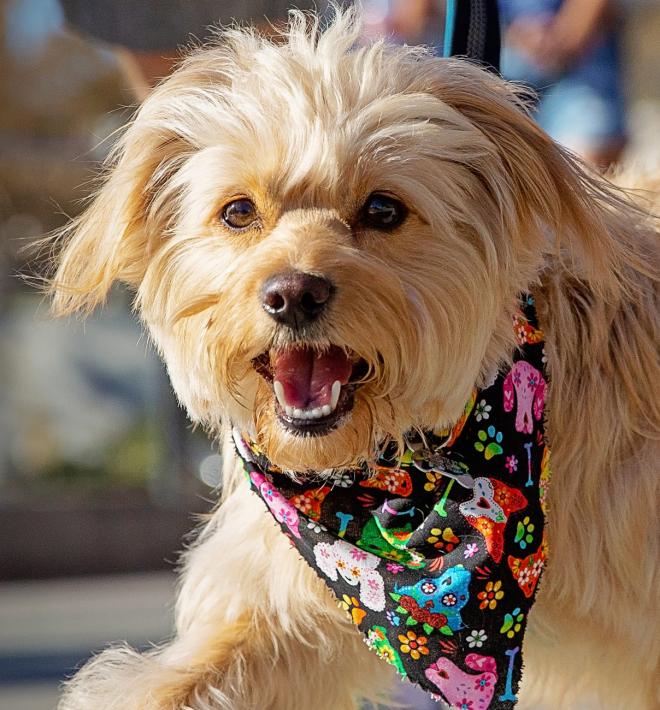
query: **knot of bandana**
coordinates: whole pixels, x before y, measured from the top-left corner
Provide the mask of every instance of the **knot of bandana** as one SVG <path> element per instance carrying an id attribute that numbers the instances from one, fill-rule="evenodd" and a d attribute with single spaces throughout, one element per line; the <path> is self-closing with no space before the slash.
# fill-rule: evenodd
<path id="1" fill-rule="evenodd" d="M 479 710 L 514 707 L 521 675 L 523 634 L 548 552 L 543 527 L 550 454 L 545 442 L 543 414 L 547 379 L 544 370 L 543 334 L 537 329 L 532 297 L 524 297 L 524 311 L 513 320 L 519 348 L 510 367 L 485 389 L 474 391 L 459 422 L 451 430 L 410 434 L 403 457 L 388 449 L 369 465 L 297 481 L 270 464 L 254 444 L 235 430 L 234 441 L 250 483 L 305 560 L 327 584 L 375 652 L 400 673 L 452 707 Z"/>

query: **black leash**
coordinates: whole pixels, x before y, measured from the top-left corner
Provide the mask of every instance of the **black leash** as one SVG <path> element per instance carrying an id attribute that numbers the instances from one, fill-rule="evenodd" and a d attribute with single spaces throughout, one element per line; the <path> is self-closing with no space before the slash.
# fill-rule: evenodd
<path id="1" fill-rule="evenodd" d="M 499 72 L 501 38 L 497 0 L 446 0 L 444 43 L 444 56 L 461 56 L 480 62 L 490 69 Z"/>

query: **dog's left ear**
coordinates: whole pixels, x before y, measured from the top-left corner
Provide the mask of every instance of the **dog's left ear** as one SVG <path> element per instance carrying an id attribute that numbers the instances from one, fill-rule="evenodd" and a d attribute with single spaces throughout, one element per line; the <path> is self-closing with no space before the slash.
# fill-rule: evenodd
<path id="1" fill-rule="evenodd" d="M 523 248 L 546 251 L 550 258 L 556 258 L 579 279 L 589 281 L 594 288 L 604 294 L 619 287 L 613 281 L 613 276 L 629 256 L 622 249 L 621 230 L 631 232 L 644 216 L 626 193 L 590 170 L 575 156 L 555 143 L 530 117 L 520 88 L 463 60 L 434 60 L 438 63 L 432 82 L 432 94 L 465 116 L 492 146 L 492 156 L 478 164 L 471 163 L 470 168 L 499 208 L 503 228 L 508 231 L 507 238 Z"/>

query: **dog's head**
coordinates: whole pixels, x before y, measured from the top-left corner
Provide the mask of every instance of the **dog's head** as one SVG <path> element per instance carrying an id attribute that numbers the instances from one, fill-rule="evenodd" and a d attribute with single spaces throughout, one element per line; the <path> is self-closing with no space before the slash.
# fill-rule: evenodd
<path id="1" fill-rule="evenodd" d="M 360 29 L 351 13 L 340 14 L 323 34 L 299 14 L 278 42 L 245 30 L 222 33 L 216 46 L 196 51 L 147 98 L 116 148 L 106 182 L 84 215 L 70 227 L 53 285 L 56 311 L 87 310 L 102 301 L 116 279 L 135 287 L 137 308 L 166 363 L 176 392 L 193 419 L 216 431 L 227 420 L 251 432 L 274 463 L 295 470 L 341 467 L 371 455 L 377 442 L 399 438 L 412 426 L 444 425 L 458 418 L 474 384 L 489 376 L 513 349 L 511 318 L 517 295 L 536 278 L 555 233 L 589 235 L 589 217 L 581 202 L 581 174 L 524 113 L 512 89 L 498 78 L 463 61 L 438 59 L 422 50 L 379 43 L 355 48 Z M 590 247 L 577 235 L 569 244 L 575 251 Z"/>

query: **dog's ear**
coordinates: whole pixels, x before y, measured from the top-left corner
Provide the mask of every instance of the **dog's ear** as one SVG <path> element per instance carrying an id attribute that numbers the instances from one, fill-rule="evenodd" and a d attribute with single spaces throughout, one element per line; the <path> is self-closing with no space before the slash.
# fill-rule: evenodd
<path id="1" fill-rule="evenodd" d="M 622 245 L 621 230 L 631 232 L 645 218 L 626 193 L 588 168 L 575 156 L 555 143 L 536 123 L 525 106 L 529 96 L 518 87 L 472 65 L 464 60 L 437 60 L 433 79 L 426 78 L 433 94 L 465 117 L 486 139 L 493 149 L 490 158 L 470 167 L 499 208 L 502 225 L 509 231 L 508 238 L 535 249 L 542 248 L 580 279 L 588 280 L 602 294 L 619 287 L 613 281 L 613 272 L 620 271 L 631 255 Z"/>
<path id="2" fill-rule="evenodd" d="M 145 128 L 139 115 L 119 142 L 107 164 L 107 175 L 102 185 L 82 214 L 57 235 L 56 254 L 57 267 L 49 286 L 53 299 L 53 311 L 59 315 L 80 311 L 87 312 L 104 301 L 114 281 L 121 281 L 135 287 L 143 275 L 154 240 L 158 238 L 158 230 L 164 227 L 162 215 L 154 221 L 153 202 L 160 185 L 167 181 L 177 164 L 176 158 L 183 150 L 175 136 L 160 135 Z"/>
<path id="3" fill-rule="evenodd" d="M 75 312 L 88 312 L 104 301 L 112 284 L 120 280 L 134 288 L 138 286 L 146 270 L 150 256 L 165 237 L 177 209 L 177 198 L 181 188 L 174 179 L 183 165 L 201 147 L 196 141 L 207 131 L 221 88 L 226 86 L 231 69 L 237 61 L 235 48 L 228 42 L 224 46 L 192 53 L 171 76 L 161 83 L 145 100 L 107 160 L 104 181 L 83 213 L 55 236 L 55 268 L 49 286 L 54 312 L 59 315 Z M 245 34 L 244 44 L 253 39 Z"/>

